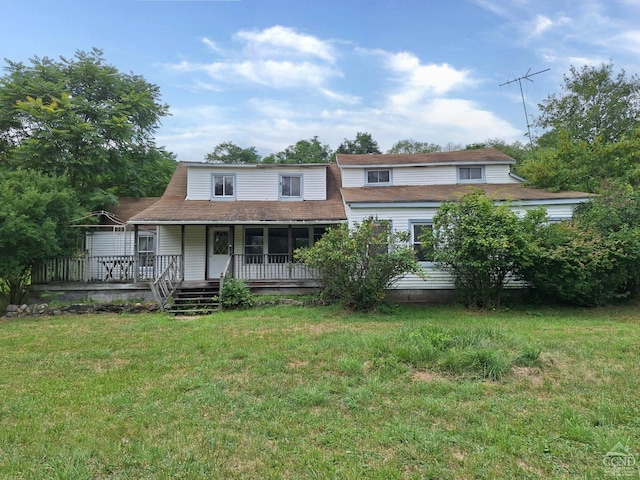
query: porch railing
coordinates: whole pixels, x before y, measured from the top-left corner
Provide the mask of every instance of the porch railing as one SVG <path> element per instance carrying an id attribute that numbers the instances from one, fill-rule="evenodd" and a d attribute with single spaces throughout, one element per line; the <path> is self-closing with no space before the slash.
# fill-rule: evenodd
<path id="1" fill-rule="evenodd" d="M 139 282 L 154 281 L 172 262 L 181 265 L 181 255 L 157 255 L 141 254 L 139 255 L 83 256 L 51 259 L 39 265 L 33 266 L 31 280 L 32 284 L 66 283 L 83 282 Z"/>
<path id="2" fill-rule="evenodd" d="M 164 311 L 167 305 L 168 300 L 178 287 L 183 278 L 182 266 L 181 261 L 182 256 L 174 256 L 178 258 L 172 258 L 164 269 L 154 281 L 150 282 L 151 289 L 155 299 L 162 311 Z"/>
<path id="3" fill-rule="evenodd" d="M 71 257 L 52 259 L 32 269 L 32 284 L 71 283 L 81 282 L 112 283 L 151 282 L 157 280 L 170 266 L 174 269 L 177 265 L 181 278 L 183 274 L 183 263 L 181 255 L 153 255 L 141 254 L 139 255 Z M 247 280 L 310 280 L 314 278 L 313 273 L 306 265 L 296 262 L 288 254 L 234 254 L 225 268 L 224 275 Z"/>
<path id="4" fill-rule="evenodd" d="M 251 280 L 309 280 L 314 278 L 313 272 L 303 263 L 294 262 L 291 256 L 287 254 L 235 254 L 233 257 L 233 273 L 235 278 Z"/>

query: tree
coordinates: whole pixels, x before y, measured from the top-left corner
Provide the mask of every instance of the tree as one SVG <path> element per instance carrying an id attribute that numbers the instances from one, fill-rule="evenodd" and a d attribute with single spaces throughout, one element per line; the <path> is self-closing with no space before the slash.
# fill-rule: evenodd
<path id="1" fill-rule="evenodd" d="M 428 153 L 441 152 L 443 148 L 439 145 L 427 142 L 418 141 L 411 138 L 402 140 L 395 143 L 387 153 L 392 154 L 407 154 Z"/>
<path id="2" fill-rule="evenodd" d="M 568 130 L 557 130 L 554 147 L 538 148 L 535 158 L 527 158 L 517 166 L 516 172 L 524 177 L 532 185 L 553 190 L 565 190 L 569 189 L 597 193 L 605 192 L 614 185 L 626 185 L 636 188 L 640 187 L 640 127 L 634 131 L 626 134 L 614 142 L 607 143 L 597 140 L 590 144 L 583 140 L 572 139 Z"/>
<path id="3" fill-rule="evenodd" d="M 209 162 L 215 163 L 236 164 L 256 164 L 260 162 L 261 158 L 254 146 L 243 148 L 229 141 L 218 144 L 211 153 L 206 154 L 205 159 Z"/>
<path id="4" fill-rule="evenodd" d="M 390 232 L 390 223 L 369 217 L 360 224 L 355 224 L 351 230 L 344 224 L 331 229 L 313 246 L 295 251 L 295 258 L 309 266 L 316 274 L 316 279 L 321 285 L 324 298 L 340 303 L 346 307 L 356 310 L 372 310 L 385 298 L 385 292 L 398 278 L 407 273 L 422 275 L 422 270 L 415 257 L 412 247 L 408 245 L 409 236 L 408 232 Z"/>
<path id="5" fill-rule="evenodd" d="M 464 149 L 468 150 L 488 148 L 494 148 L 508 155 L 519 162 L 530 156 L 530 149 L 520 141 L 515 141 L 514 143 L 510 144 L 503 140 L 498 138 L 493 139 L 488 139 L 485 141 L 466 145 Z"/>
<path id="6" fill-rule="evenodd" d="M 264 158 L 264 163 L 300 164 L 303 163 L 325 163 L 330 162 L 332 152 L 329 146 L 320 142 L 316 135 L 308 140 L 300 140 L 295 145 L 291 145 L 283 151 L 270 155 Z"/>
<path id="7" fill-rule="evenodd" d="M 16 303 L 20 301 L 28 281 L 31 267 L 38 262 L 57 256 L 71 253 L 75 247 L 75 233 L 70 227 L 71 220 L 80 216 L 80 209 L 75 192 L 69 186 L 65 177 L 54 178 L 33 170 L 19 169 L 4 174 L 0 187 L 0 285 L 9 292 L 9 303 Z"/>
<path id="8" fill-rule="evenodd" d="M 120 186 L 124 172 L 130 179 L 140 178 L 143 171 L 158 185 L 167 186 L 170 155 L 156 145 L 153 136 L 162 117 L 168 114 L 168 106 L 160 102 L 159 88 L 136 75 L 120 73 L 116 68 L 106 63 L 99 49 L 88 52 L 79 51 L 70 59 L 62 57 L 57 61 L 47 58 L 33 57 L 28 65 L 7 60 L 6 75 L 0 78 L 0 160 L 11 168 L 21 167 L 40 171 L 49 175 L 66 176 L 71 186 L 87 204 L 100 198 L 105 202 L 113 192 L 124 190 Z M 99 205 L 86 205 L 90 208 Z"/>
<path id="9" fill-rule="evenodd" d="M 538 127 L 550 130 L 538 140 L 542 146 L 555 144 L 557 130 L 566 130 L 571 140 L 578 140 L 593 144 L 598 140 L 605 143 L 614 142 L 638 127 L 640 116 L 640 79 L 636 76 L 627 77 L 624 69 L 614 75 L 613 65 L 609 63 L 598 66 L 584 66 L 580 69 L 571 66 L 569 75 L 564 75 L 563 94 L 551 94 L 539 106 L 541 113 L 535 122 Z"/>
<path id="10" fill-rule="evenodd" d="M 422 241 L 423 247 L 432 257 L 437 267 L 452 274 L 457 292 L 466 306 L 493 308 L 500 306 L 505 283 L 508 277 L 518 278 L 522 269 L 531 263 L 536 229 L 544 221 L 545 213 L 542 209 L 529 211 L 522 219 L 510 209 L 508 202 L 496 205 L 480 190 L 475 190 L 456 201 L 450 201 L 442 204 L 433 220 L 433 229 L 423 236 Z"/>
<path id="11" fill-rule="evenodd" d="M 366 154 L 371 153 L 376 154 L 380 154 L 381 152 L 376 141 L 372 137 L 370 133 L 362 132 L 357 132 L 355 140 L 349 140 L 345 138 L 343 142 L 339 146 L 336 151 L 336 153 L 345 154 Z"/>

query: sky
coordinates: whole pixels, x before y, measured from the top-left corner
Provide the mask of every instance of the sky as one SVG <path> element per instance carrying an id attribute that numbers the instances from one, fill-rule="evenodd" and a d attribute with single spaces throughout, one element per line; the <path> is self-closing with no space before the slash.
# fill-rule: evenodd
<path id="1" fill-rule="evenodd" d="M 220 143 L 230 141 L 242 147 L 254 146 L 263 157 L 314 136 L 335 150 L 344 139 L 354 139 L 358 132 L 369 132 L 384 153 L 398 140 L 411 138 L 444 146 L 461 145 L 495 139 L 527 142 L 527 126 L 539 112 L 538 104 L 552 94 L 559 94 L 570 68 L 612 62 L 615 72 L 624 69 L 628 75 L 640 74 L 640 0 L 107 0 L 4 0 L 1 10 L 0 58 L 27 63 L 31 57 L 71 57 L 78 50 L 102 49 L 106 61 L 124 73 L 134 73 L 157 85 L 171 112 L 156 132 L 156 141 L 183 161 L 200 161 Z"/>

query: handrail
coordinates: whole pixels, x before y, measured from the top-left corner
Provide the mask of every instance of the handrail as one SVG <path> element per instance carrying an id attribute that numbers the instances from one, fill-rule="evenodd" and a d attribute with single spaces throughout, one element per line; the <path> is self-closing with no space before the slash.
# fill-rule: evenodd
<path id="1" fill-rule="evenodd" d="M 164 270 L 160 274 L 156 280 L 150 283 L 150 286 L 155 299 L 161 311 L 164 311 L 167 305 L 167 301 L 177 289 L 182 280 L 181 275 L 181 268 L 175 258 L 172 258 Z"/>

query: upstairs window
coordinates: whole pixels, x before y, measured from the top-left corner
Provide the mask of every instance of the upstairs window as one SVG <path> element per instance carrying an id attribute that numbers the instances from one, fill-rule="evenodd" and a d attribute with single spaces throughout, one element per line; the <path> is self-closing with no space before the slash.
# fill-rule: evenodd
<path id="1" fill-rule="evenodd" d="M 284 199 L 300 199 L 302 196 L 302 175 L 281 175 L 280 180 L 280 197 Z"/>
<path id="2" fill-rule="evenodd" d="M 480 166 L 475 167 L 458 167 L 458 183 L 482 183 L 485 181 L 484 172 L 484 167 Z"/>
<path id="3" fill-rule="evenodd" d="M 391 185 L 391 169 L 379 169 L 377 170 L 366 170 L 365 174 L 366 184 L 369 185 Z"/>
<path id="4" fill-rule="evenodd" d="M 212 198 L 217 199 L 233 199 L 235 196 L 235 175 L 224 175 L 214 174 L 213 177 Z"/>

